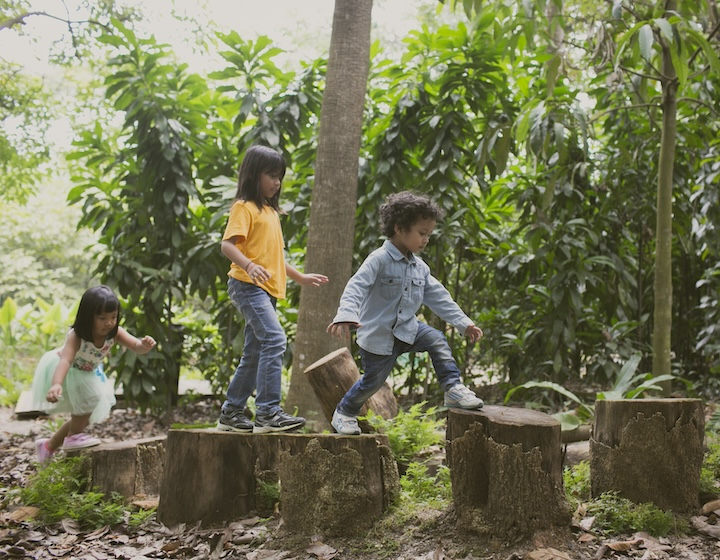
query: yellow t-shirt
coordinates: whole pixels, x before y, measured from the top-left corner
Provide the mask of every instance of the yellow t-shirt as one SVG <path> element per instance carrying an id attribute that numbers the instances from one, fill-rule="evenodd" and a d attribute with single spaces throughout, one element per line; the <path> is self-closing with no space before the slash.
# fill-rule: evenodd
<path id="1" fill-rule="evenodd" d="M 284 299 L 286 292 L 286 285 L 287 281 L 284 256 L 284 242 L 278 213 L 270 207 L 265 206 L 261 212 L 253 201 L 236 200 L 231 208 L 227 225 L 223 237 L 223 241 L 235 237 L 235 245 L 241 252 L 255 263 L 264 267 L 272 275 L 268 282 L 259 285 L 272 296 L 278 299 Z M 240 267 L 232 263 L 228 275 L 238 280 L 248 283 L 253 283 L 248 274 Z"/>

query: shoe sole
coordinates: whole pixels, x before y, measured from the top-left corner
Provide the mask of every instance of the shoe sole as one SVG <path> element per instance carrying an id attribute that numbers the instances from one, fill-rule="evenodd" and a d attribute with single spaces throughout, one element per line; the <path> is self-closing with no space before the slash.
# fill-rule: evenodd
<path id="1" fill-rule="evenodd" d="M 468 410 L 475 410 L 483 408 L 484 404 L 485 403 L 481 402 L 477 405 L 473 406 L 464 406 L 459 403 L 444 403 L 444 407 L 445 406 L 449 408 L 458 408 Z"/>
<path id="2" fill-rule="evenodd" d="M 259 433 L 282 432 L 301 428 L 306 424 L 303 423 L 294 425 L 278 427 L 260 426 L 255 426 L 253 430 L 254 433 Z"/>
<path id="3" fill-rule="evenodd" d="M 216 428 L 219 431 L 231 432 L 244 433 L 252 433 L 254 428 L 253 427 L 243 428 L 236 428 L 232 426 L 225 425 L 218 422 Z"/>
<path id="4" fill-rule="evenodd" d="M 355 435 L 359 435 L 363 432 L 359 429 L 356 431 L 343 431 L 338 429 L 335 425 L 331 423 L 332 428 L 333 428 L 338 435 L 347 436 Z"/>
<path id="5" fill-rule="evenodd" d="M 100 445 L 101 442 L 89 442 L 91 443 L 84 444 L 67 446 L 63 445 L 62 448 L 63 450 L 68 451 L 74 450 L 83 449 Z"/>

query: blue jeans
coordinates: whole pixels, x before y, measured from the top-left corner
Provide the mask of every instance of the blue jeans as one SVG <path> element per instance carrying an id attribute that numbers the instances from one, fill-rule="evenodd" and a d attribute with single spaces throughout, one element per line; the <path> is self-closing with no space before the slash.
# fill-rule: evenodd
<path id="1" fill-rule="evenodd" d="M 350 416 L 358 416 L 364 403 L 382 387 L 390 373 L 397 359 L 401 354 L 411 352 L 428 352 L 432 362 L 442 390 L 446 391 L 460 383 L 460 372 L 454 359 L 445 335 L 440 331 L 418 321 L 418 331 L 413 344 L 408 344 L 395 339 L 391 356 L 379 355 L 368 352 L 360 348 L 360 354 L 364 373 L 361 377 L 348 391 L 338 405 L 337 409 L 340 413 Z"/>
<path id="2" fill-rule="evenodd" d="M 228 281 L 228 293 L 231 301 L 245 319 L 245 340 L 242 356 L 228 387 L 227 398 L 222 407 L 224 412 L 242 411 L 248 399 L 256 388 L 256 414 L 271 414 L 280 409 L 282 368 L 282 362 L 287 343 L 286 335 L 280 324 L 276 310 L 277 300 L 260 287 L 231 278 Z"/>

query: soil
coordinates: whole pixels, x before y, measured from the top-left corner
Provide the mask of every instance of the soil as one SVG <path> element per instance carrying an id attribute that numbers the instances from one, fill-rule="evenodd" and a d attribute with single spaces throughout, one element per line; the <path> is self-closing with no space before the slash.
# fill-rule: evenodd
<path id="1" fill-rule="evenodd" d="M 715 525 L 697 526 L 705 530 L 658 539 L 642 533 L 609 537 L 593 533 L 589 519 L 578 519 L 572 526 L 516 539 L 483 538 L 457 531 L 452 505 L 444 510 L 419 510 L 409 515 L 405 512 L 391 512 L 362 538 L 325 538 L 321 535 L 294 535 L 284 529 L 280 513 L 265 519 L 255 517 L 239 520 L 224 527 L 205 528 L 201 526 L 164 527 L 151 516 L 139 528 L 125 524 L 84 532 L 69 520 L 46 527 L 34 522 L 30 512 L 18 502 L 13 488 L 23 486 L 36 471 L 34 440 L 48 433 L 50 421 L 46 418 L 17 419 L 10 408 L 0 409 L 0 558 L 73 559 L 93 560 L 116 559 L 142 560 L 151 558 L 279 560 L 333 559 L 352 560 L 541 560 L 660 559 L 720 560 L 720 531 L 714 536 Z M 87 432 L 107 442 L 166 435 L 168 429 L 163 419 L 141 414 L 134 409 L 117 408 L 107 421 L 89 427 Z M 219 403 L 214 399 L 199 399 L 174 410 L 173 421 L 185 425 L 209 423 L 217 418 Z M 142 501 L 136 500 L 137 507 L 149 507 L 157 503 L 152 497 L 142 497 Z"/>

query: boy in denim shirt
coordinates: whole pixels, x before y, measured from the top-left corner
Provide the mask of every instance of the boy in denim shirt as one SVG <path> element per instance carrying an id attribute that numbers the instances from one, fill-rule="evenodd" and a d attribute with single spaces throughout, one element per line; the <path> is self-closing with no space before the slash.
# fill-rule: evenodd
<path id="1" fill-rule="evenodd" d="M 388 238 L 381 247 L 371 253 L 345 287 L 337 313 L 326 331 L 333 336 L 349 341 L 351 330 L 357 329 L 357 338 L 364 374 L 350 389 L 336 407 L 331 423 L 336 432 L 343 435 L 360 435 L 357 417 L 363 404 L 383 386 L 399 355 L 409 352 L 428 352 L 445 395 L 444 406 L 476 409 L 483 406 L 483 401 L 460 382 L 460 373 L 444 334 L 417 319 L 416 314 L 424 303 L 439 317 L 465 334 L 473 344 L 484 334 L 454 301 L 445 287 L 431 275 L 428 265 L 417 256 L 426 246 L 438 219 L 442 218 L 442 210 L 426 196 L 406 191 L 390 195 L 380 209 L 381 232 Z"/>

